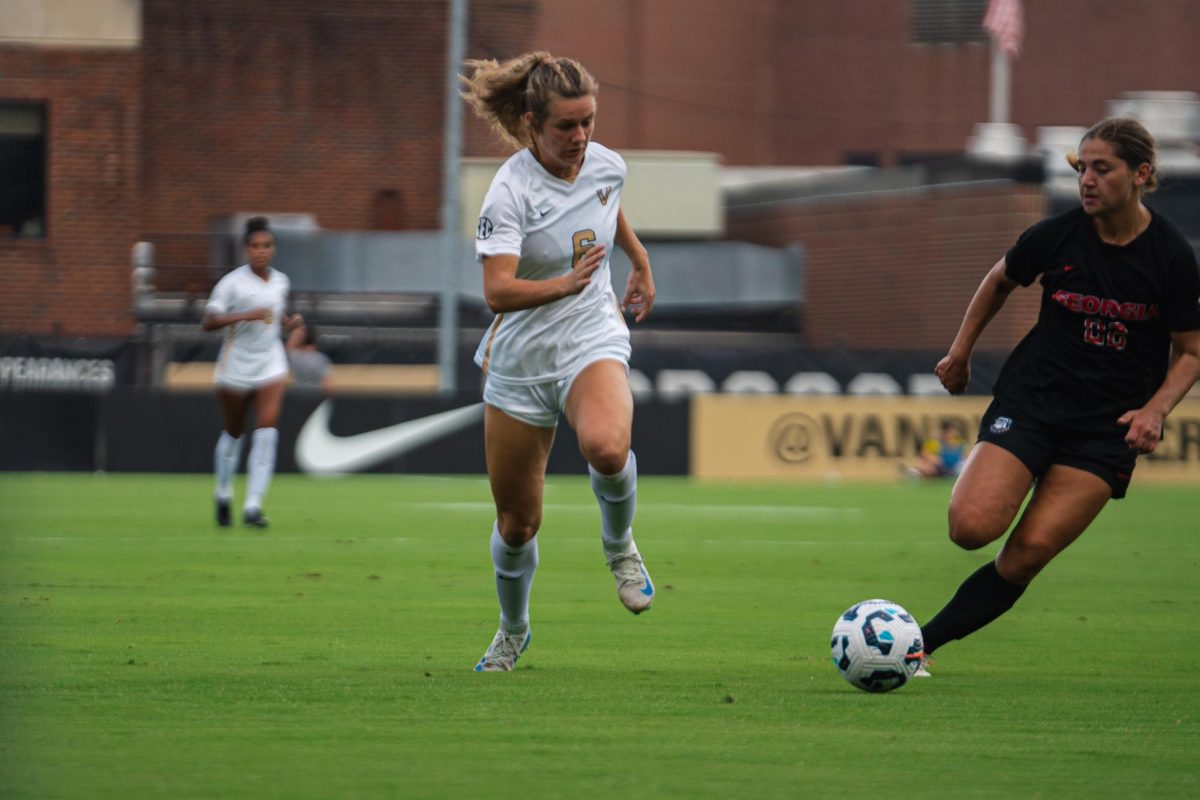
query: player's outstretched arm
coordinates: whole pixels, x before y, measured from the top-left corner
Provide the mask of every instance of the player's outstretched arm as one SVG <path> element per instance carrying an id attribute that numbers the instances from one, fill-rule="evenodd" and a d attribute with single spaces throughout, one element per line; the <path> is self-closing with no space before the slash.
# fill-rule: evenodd
<path id="1" fill-rule="evenodd" d="M 292 328 L 286 341 L 286 349 L 291 350 L 298 349 L 303 346 L 306 335 L 306 326 L 302 323 Z"/>
<path id="2" fill-rule="evenodd" d="M 946 389 L 953 394 L 959 394 L 966 390 L 970 376 L 970 358 L 980 335 L 1005 302 L 1008 296 L 1018 284 L 1007 277 L 1005 261 L 1002 257 L 986 274 L 969 304 L 960 327 L 947 355 L 941 359 L 935 368 L 935 372 Z"/>
<path id="3" fill-rule="evenodd" d="M 655 299 L 655 288 L 648 253 L 623 214 L 623 210 L 619 209 L 618 214 L 615 240 L 617 245 L 625 252 L 630 259 L 632 267 L 621 304 L 625 310 L 635 314 L 635 321 L 640 322 L 649 314 L 653 307 Z"/>
<path id="4" fill-rule="evenodd" d="M 1163 421 L 1200 378 L 1200 330 L 1171 332 L 1173 361 L 1161 386 L 1142 408 L 1128 411 L 1117 420 L 1118 424 L 1128 426 L 1125 439 L 1130 448 L 1140 454 L 1152 453 L 1161 439 Z"/>

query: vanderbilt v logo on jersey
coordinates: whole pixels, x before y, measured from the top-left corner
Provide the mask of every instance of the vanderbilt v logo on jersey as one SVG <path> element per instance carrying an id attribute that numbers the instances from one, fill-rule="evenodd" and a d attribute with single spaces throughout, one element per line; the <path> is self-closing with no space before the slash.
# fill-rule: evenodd
<path id="1" fill-rule="evenodd" d="M 596 194 L 602 205 L 606 205 L 609 197 L 612 191 L 612 187 L 610 186 L 596 191 Z"/>

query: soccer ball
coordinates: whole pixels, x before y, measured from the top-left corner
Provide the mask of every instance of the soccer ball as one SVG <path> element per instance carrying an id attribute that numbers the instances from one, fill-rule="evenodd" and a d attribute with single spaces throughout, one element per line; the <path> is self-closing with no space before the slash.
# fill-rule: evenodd
<path id="1" fill-rule="evenodd" d="M 873 599 L 857 603 L 839 616 L 832 633 L 831 650 L 832 660 L 842 677 L 856 687 L 871 692 L 886 692 L 904 685 L 918 669 L 923 652 L 923 637 L 919 626 L 911 615 L 900 605 L 881 599 Z"/>

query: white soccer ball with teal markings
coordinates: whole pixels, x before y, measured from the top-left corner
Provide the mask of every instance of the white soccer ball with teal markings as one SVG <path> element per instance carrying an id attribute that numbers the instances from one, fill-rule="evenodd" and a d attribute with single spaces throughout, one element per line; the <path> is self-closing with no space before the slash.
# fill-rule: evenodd
<path id="1" fill-rule="evenodd" d="M 872 599 L 856 604 L 840 615 L 833 629 L 831 647 L 832 660 L 841 675 L 854 686 L 869 692 L 887 692 L 903 685 L 918 671 L 923 651 L 923 639 L 920 628 L 912 616 L 901 605 L 880 599 Z"/>

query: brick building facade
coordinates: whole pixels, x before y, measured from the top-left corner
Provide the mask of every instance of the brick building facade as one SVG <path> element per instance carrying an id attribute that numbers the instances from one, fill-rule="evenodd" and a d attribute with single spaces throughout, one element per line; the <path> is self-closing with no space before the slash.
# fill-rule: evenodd
<path id="1" fill-rule="evenodd" d="M 246 211 L 310 213 L 322 227 L 336 229 L 431 229 L 439 226 L 446 5 L 422 0 L 347 0 L 334 6 L 314 0 L 212 0 L 202 3 L 143 0 L 140 48 L 122 50 L 0 44 L 0 101 L 43 102 L 47 110 L 47 237 L 0 240 L 6 291 L 0 295 L 0 332 L 51 335 L 125 336 L 133 332 L 129 286 L 130 246 L 143 238 L 156 242 L 163 289 L 207 290 L 206 283 L 170 267 L 208 263 L 208 233 L 215 219 Z M 892 3 L 767 0 L 595 0 L 581 26 L 579 5 L 565 0 L 473 0 L 467 56 L 501 58 L 537 47 L 579 57 L 602 82 L 598 139 L 615 148 L 717 151 L 729 165 L 833 164 L 862 159 L 894 164 L 914 155 L 961 151 L 974 125 L 987 115 L 988 52 L 979 41 L 940 45 L 914 43 L 913 18 L 922 0 Z M 1104 102 L 1127 90 L 1200 90 L 1200 75 L 1190 62 L 1190 44 L 1200 39 L 1194 0 L 1160 0 L 1136 19 L 1138 39 L 1130 42 L 1129 4 L 1116 0 L 1064 0 L 1058 3 L 1027 3 L 1024 54 L 1012 65 L 1013 120 L 1031 135 L 1038 125 L 1090 123 L 1104 113 Z M 730 235 L 771 242 L 802 241 L 815 257 L 828 251 L 884 280 L 902 268 L 907 280 L 891 289 L 945 284 L 933 271 L 948 240 L 896 265 L 893 245 L 880 237 L 908 218 L 932 232 L 971 229 L 982 219 L 980 258 L 994 258 L 1011 239 L 1011 226 L 991 228 L 996 208 L 1016 222 L 1037 217 L 1032 197 L 975 197 L 993 211 L 946 222 L 966 206 L 928 202 L 905 208 L 885 196 L 826 216 L 814 205 L 812 218 L 731 220 Z M 808 318 L 839 324 L 818 340 L 867 346 L 894 343 L 869 325 L 858 327 L 841 294 L 810 277 Z M 504 152 L 488 131 L 467 114 L 463 152 L 478 155 Z M 876 232 L 836 244 L 837 225 Z M 925 290 L 892 303 L 924 304 Z"/>
<path id="2" fill-rule="evenodd" d="M 45 238 L 0 238 L 0 267 L 4 288 L 0 295 L 0 331 L 44 335 L 127 335 L 133 327 L 130 312 L 130 248 L 139 236 L 141 80 L 141 55 L 135 51 L 0 47 L 0 101 L 31 101 L 43 104 L 47 125 Z"/>
<path id="3" fill-rule="evenodd" d="M 41 103 L 47 108 L 46 238 L 0 240 L 0 263 L 7 291 L 0 293 L 0 332 L 52 336 L 127 336 L 134 331 L 130 288 L 131 246 L 142 239 L 154 242 L 162 289 L 207 291 L 212 281 L 207 269 L 210 227 L 220 218 L 243 211 L 312 214 L 322 227 L 338 229 L 430 229 L 439 227 L 446 30 L 444 4 L 419 0 L 349 0 L 334 7 L 319 1 L 217 0 L 201 3 L 142 0 L 142 47 L 130 50 L 16 44 L 0 45 L 0 101 Z M 469 35 L 469 54 L 502 56 L 528 49 L 537 4 L 533 2 L 484 2 Z M 492 147 L 485 130 L 467 134 L 467 149 Z"/>
<path id="4" fill-rule="evenodd" d="M 440 2 L 353 0 L 332 7 L 319 0 L 295 0 L 286 4 L 222 0 L 193 4 L 146 0 L 143 49 L 145 88 L 142 236 L 156 243 L 166 288 L 205 290 L 204 273 L 173 272 L 171 265 L 205 264 L 208 258 L 207 231 L 217 218 L 239 212 L 311 214 L 322 228 L 415 230 L 439 228 L 443 149 L 446 6 Z M 468 37 L 470 54 L 504 54 L 526 50 L 536 7 L 535 3 L 487 3 L 487 25 L 472 24 Z M 477 146 L 485 132 L 479 131 L 466 147 Z"/>
<path id="5" fill-rule="evenodd" d="M 967 304 L 985 273 L 1007 250 L 1020 232 L 1047 214 L 1046 201 L 1040 186 L 983 182 L 975 184 L 953 184 L 757 204 L 751 212 L 730 211 L 729 237 L 776 247 L 803 241 L 805 249 L 805 333 L 809 345 L 820 348 L 938 349 L 947 347 L 954 337 Z M 1039 291 L 1016 291 L 981 337 L 978 350 L 1007 350 L 1025 334 L 1036 319 L 1040 298 Z"/>
<path id="6" fill-rule="evenodd" d="M 875 0 L 596 0 L 588 5 L 589 25 L 580 25 L 576 6 L 569 2 L 542 2 L 534 45 L 583 60 L 602 84 L 596 136 L 617 149 L 675 149 L 720 152 L 728 165 L 813 165 L 846 163 L 848 157 L 889 165 L 925 155 L 961 152 L 976 123 L 988 121 L 990 52 L 978 25 L 961 26 L 978 35 L 960 43 L 921 44 L 922 27 L 945 19 L 950 7 L 974 8 L 981 18 L 985 0 L 879 2 Z M 1106 103 L 1126 91 L 1181 90 L 1200 92 L 1200 76 L 1191 54 L 1200 37 L 1200 14 L 1195 0 L 1057 0 L 1053 2 L 1024 2 L 1025 33 L 1021 53 L 1011 64 L 1011 120 L 1033 139 L 1039 126 L 1091 124 L 1105 115 Z"/>

